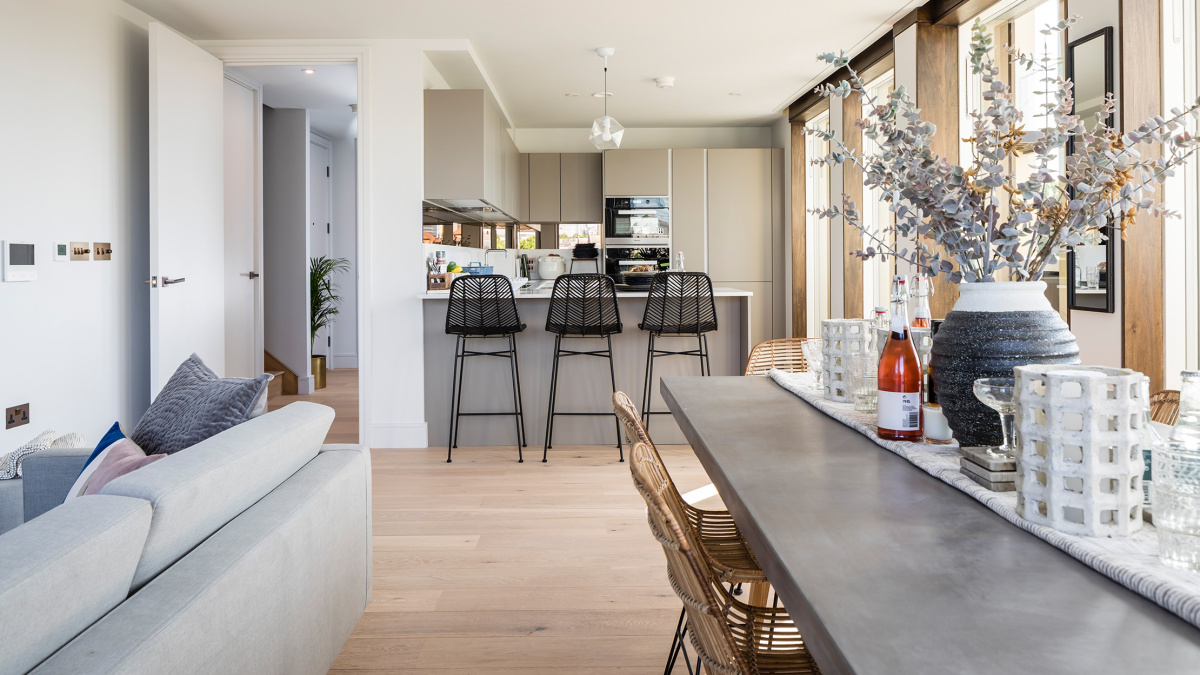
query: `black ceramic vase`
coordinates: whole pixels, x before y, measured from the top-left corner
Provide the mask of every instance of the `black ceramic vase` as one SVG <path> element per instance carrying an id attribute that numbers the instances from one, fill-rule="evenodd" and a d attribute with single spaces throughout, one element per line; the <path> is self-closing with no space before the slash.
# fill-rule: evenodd
<path id="1" fill-rule="evenodd" d="M 1030 282 L 992 282 L 959 284 L 960 297 L 941 325 L 933 341 L 930 366 L 937 399 L 958 442 L 963 446 L 997 446 L 1003 441 L 998 414 L 978 400 L 973 391 L 974 380 L 986 377 L 1013 377 L 1013 367 L 1029 364 L 1079 363 L 1079 351 L 1075 337 L 1045 296 L 1046 283 L 1040 281 Z"/>

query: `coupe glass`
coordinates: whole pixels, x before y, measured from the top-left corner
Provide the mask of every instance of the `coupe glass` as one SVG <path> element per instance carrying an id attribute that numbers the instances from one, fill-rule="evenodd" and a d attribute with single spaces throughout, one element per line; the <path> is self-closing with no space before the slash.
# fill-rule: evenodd
<path id="1" fill-rule="evenodd" d="M 822 340 L 819 338 L 812 338 L 801 342 L 801 349 L 809 368 L 810 372 L 814 372 L 816 379 L 815 381 L 818 388 L 822 387 L 823 363 L 823 355 Z"/>
<path id="2" fill-rule="evenodd" d="M 1014 386 L 1015 382 L 1013 378 L 981 378 L 974 381 L 973 390 L 977 398 L 986 405 L 999 413 L 1003 435 L 1003 446 L 989 448 L 986 453 L 995 458 L 1001 459 L 1016 460 L 1016 450 L 1014 436 L 1014 419 L 1016 406 L 1013 400 Z"/>

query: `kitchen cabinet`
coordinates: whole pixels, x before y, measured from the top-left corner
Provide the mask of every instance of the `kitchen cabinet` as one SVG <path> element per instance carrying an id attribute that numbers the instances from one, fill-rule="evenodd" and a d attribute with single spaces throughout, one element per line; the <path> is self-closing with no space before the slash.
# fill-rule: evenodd
<path id="1" fill-rule="evenodd" d="M 529 172 L 529 221 L 537 223 L 560 223 L 560 155 L 556 153 L 533 153 L 528 156 Z"/>
<path id="2" fill-rule="evenodd" d="M 603 176 L 604 196 L 669 196 L 670 150 L 609 150 L 604 152 Z"/>
<path id="3" fill-rule="evenodd" d="M 764 341 L 782 336 L 775 333 L 774 322 L 774 298 L 776 290 L 771 282 L 720 282 L 714 281 L 714 286 L 739 289 L 752 292 L 754 296 L 750 300 L 750 333 L 751 347 Z"/>
<path id="4" fill-rule="evenodd" d="M 707 192 L 709 273 L 717 282 L 772 282 L 773 259 L 772 151 L 768 149 L 710 149 L 707 154 Z"/>
<path id="5" fill-rule="evenodd" d="M 506 213 L 516 209 L 519 187 L 519 153 L 507 129 L 507 122 L 495 102 L 480 89 L 432 89 L 424 91 L 424 198 L 428 200 L 482 200 Z"/>
<path id="6" fill-rule="evenodd" d="M 519 153 L 518 166 L 518 190 L 516 206 L 516 211 L 512 214 L 521 223 L 531 223 L 529 212 L 529 154 L 525 153 Z"/>
<path id="7" fill-rule="evenodd" d="M 708 247 L 706 226 L 706 194 L 707 190 L 705 173 L 706 149 L 678 149 L 671 152 L 671 226 L 673 251 L 685 253 L 685 268 L 689 271 L 708 272 Z"/>
<path id="8" fill-rule="evenodd" d="M 599 153 L 564 153 L 560 155 L 559 166 L 560 223 L 598 223 L 603 221 L 603 189 L 602 176 L 603 156 Z"/>

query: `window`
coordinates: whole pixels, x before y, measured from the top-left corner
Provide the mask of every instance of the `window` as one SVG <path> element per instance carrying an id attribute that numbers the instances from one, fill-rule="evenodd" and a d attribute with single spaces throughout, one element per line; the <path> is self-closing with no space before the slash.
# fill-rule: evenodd
<path id="1" fill-rule="evenodd" d="M 517 249 L 533 250 L 537 248 L 537 242 L 539 231 L 532 226 L 523 224 L 518 226 L 517 241 Z"/>
<path id="2" fill-rule="evenodd" d="M 508 226 L 500 225 L 496 225 L 494 233 L 494 239 L 493 248 L 499 249 L 503 249 L 507 248 L 506 243 L 508 238 L 507 234 L 509 230 Z"/>
<path id="3" fill-rule="evenodd" d="M 830 221 L 810 213 L 806 214 L 806 280 L 807 293 L 806 304 L 807 328 L 809 337 L 820 337 L 821 321 L 830 318 L 830 276 L 831 262 L 830 239 Z M 829 151 L 828 143 L 815 136 L 805 135 L 805 156 L 807 163 L 805 170 L 805 202 L 807 210 L 826 209 L 830 207 L 830 169 L 826 163 L 812 163 L 827 156 Z M 805 126 L 828 127 L 829 115 L 827 111 L 807 122 Z"/>
<path id="4" fill-rule="evenodd" d="M 863 262 L 863 317 L 873 318 L 875 307 L 888 308 L 890 299 L 890 281 L 893 275 L 894 263 L 893 259 L 883 260 L 879 256 Z M 880 188 L 868 188 L 864 185 L 863 202 L 860 208 L 864 227 L 872 231 L 878 232 L 891 225 L 894 218 Z M 864 118 L 868 113 L 868 100 L 873 99 L 880 103 L 884 102 L 894 87 L 894 71 L 889 71 L 865 86 L 866 94 L 863 98 Z M 864 155 L 876 154 L 880 149 L 875 142 L 864 135 L 862 139 L 862 151 Z M 867 236 L 863 235 L 861 249 L 876 245 Z"/>
<path id="5" fill-rule="evenodd" d="M 597 223 L 585 223 L 583 224 L 559 224 L 558 229 L 558 249 L 569 249 L 580 243 L 593 243 L 599 246 L 601 242 L 601 225 Z"/>
<path id="6" fill-rule="evenodd" d="M 1180 218 L 1163 218 L 1164 286 L 1164 354 L 1165 388 L 1178 388 L 1180 370 L 1196 370 L 1200 365 L 1200 217 L 1200 172 L 1194 162 L 1188 162 L 1169 179 L 1161 192 L 1170 209 L 1178 212 Z M 1163 5 L 1162 19 L 1163 69 L 1163 108 L 1186 107 L 1195 101 L 1200 89 L 1200 16 L 1193 0 L 1173 0 Z M 1190 122 L 1192 134 L 1197 133 L 1195 120 Z"/>

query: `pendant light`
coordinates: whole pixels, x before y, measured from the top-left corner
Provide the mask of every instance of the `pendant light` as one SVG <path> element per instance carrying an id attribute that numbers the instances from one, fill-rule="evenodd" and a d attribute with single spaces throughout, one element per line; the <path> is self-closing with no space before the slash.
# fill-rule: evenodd
<path id="1" fill-rule="evenodd" d="M 618 149 L 625 129 L 613 118 L 607 115 L 607 99 L 610 95 L 607 89 L 607 58 L 616 51 L 612 48 L 598 48 L 596 53 L 604 59 L 604 89 L 601 95 L 604 99 L 604 116 L 594 120 L 589 138 L 596 148 L 601 150 Z"/>

